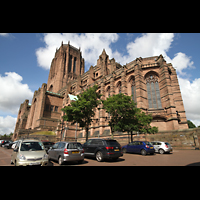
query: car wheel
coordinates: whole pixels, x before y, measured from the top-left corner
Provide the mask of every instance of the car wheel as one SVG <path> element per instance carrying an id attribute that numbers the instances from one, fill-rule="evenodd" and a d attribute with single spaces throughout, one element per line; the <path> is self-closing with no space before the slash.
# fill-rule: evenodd
<path id="1" fill-rule="evenodd" d="M 123 153 L 126 153 L 127 152 L 126 148 L 124 148 L 122 149 Z"/>
<path id="2" fill-rule="evenodd" d="M 101 151 L 98 151 L 96 154 L 96 159 L 98 162 L 102 162 L 103 160 L 103 155 Z"/>
<path id="3" fill-rule="evenodd" d="M 166 152 L 162 149 L 158 149 L 160 150 L 158 151 L 160 154 L 164 154 Z"/>
<path id="4" fill-rule="evenodd" d="M 60 156 L 58 160 L 59 165 L 62 165 L 63 163 L 62 157 Z"/>
<path id="5" fill-rule="evenodd" d="M 147 153 L 146 150 L 142 149 L 141 151 L 141 155 L 146 156 Z"/>

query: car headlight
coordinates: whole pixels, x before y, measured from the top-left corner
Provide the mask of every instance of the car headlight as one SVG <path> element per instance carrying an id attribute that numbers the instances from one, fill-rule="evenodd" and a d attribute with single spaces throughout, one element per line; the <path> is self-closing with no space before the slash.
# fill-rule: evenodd
<path id="1" fill-rule="evenodd" d="M 26 160 L 26 157 L 23 155 L 21 154 L 18 156 L 19 160 Z"/>
<path id="2" fill-rule="evenodd" d="M 44 154 L 43 158 L 46 159 L 48 158 L 48 154 Z"/>

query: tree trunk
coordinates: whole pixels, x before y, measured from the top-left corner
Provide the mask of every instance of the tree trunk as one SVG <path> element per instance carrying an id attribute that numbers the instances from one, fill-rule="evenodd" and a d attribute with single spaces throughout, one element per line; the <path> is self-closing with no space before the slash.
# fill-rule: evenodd
<path id="1" fill-rule="evenodd" d="M 86 143 L 88 139 L 88 132 L 89 128 L 87 126 L 86 129 Z"/>
<path id="2" fill-rule="evenodd" d="M 133 131 L 131 131 L 131 142 L 133 142 Z"/>

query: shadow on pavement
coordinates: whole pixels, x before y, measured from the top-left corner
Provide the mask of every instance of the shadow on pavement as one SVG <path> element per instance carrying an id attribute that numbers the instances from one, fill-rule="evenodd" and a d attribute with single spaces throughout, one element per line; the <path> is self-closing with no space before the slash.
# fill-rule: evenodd
<path id="1" fill-rule="evenodd" d="M 185 166 L 200 166 L 200 162 L 195 162 L 197 163 L 192 163 Z"/>
<path id="2" fill-rule="evenodd" d="M 82 164 L 81 162 L 81 164 L 76 161 L 70 161 L 66 162 L 61 166 L 75 165 L 83 165 L 89 162 L 85 160 L 84 160 Z M 55 166 L 55 162 L 57 167 L 58 166 L 59 166 L 58 162 L 54 161 L 49 161 L 47 165 L 48 166 Z"/>

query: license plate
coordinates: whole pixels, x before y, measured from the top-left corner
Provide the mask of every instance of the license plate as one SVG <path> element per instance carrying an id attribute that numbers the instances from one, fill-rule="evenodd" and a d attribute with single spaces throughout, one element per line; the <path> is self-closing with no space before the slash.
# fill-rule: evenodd
<path id="1" fill-rule="evenodd" d="M 150 147 L 150 149 L 153 149 L 153 147 Z"/>
<path id="2" fill-rule="evenodd" d="M 80 152 L 78 151 L 72 151 L 72 154 L 78 154 Z"/>
<path id="3" fill-rule="evenodd" d="M 119 151 L 119 149 L 115 149 L 114 151 Z"/>
<path id="4" fill-rule="evenodd" d="M 42 163 L 38 162 L 34 162 L 36 163 L 31 163 L 28 165 L 40 165 Z"/>

